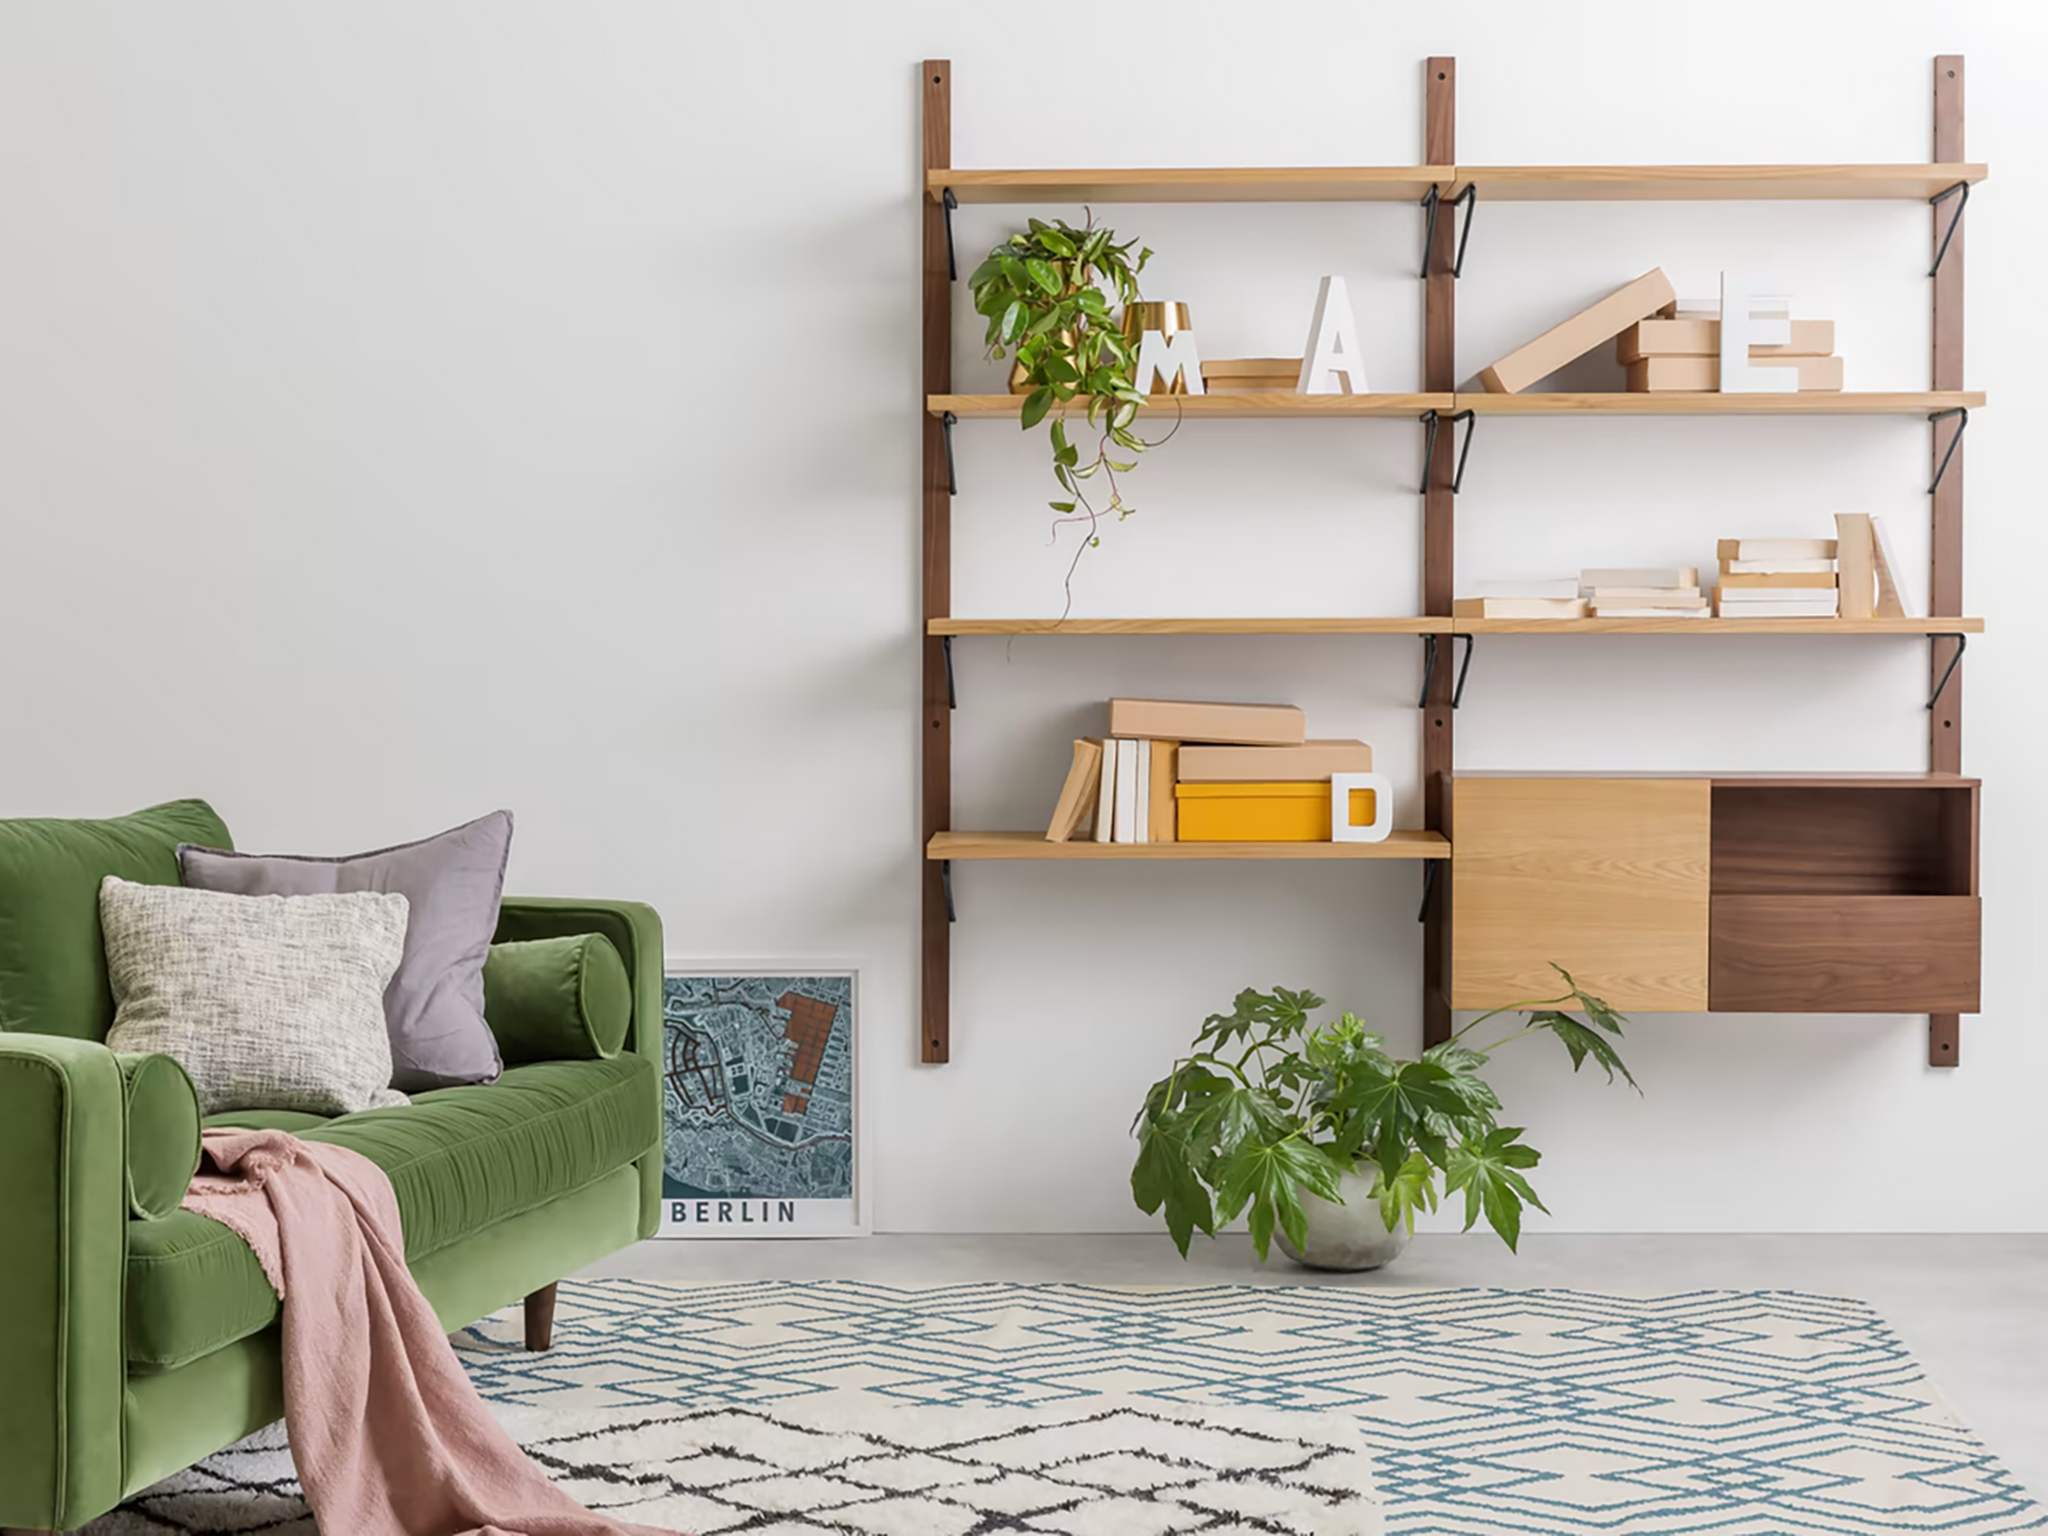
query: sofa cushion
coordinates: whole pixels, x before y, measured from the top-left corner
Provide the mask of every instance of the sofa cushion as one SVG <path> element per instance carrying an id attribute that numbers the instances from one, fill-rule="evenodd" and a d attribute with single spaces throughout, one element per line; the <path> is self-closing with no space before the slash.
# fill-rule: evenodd
<path id="1" fill-rule="evenodd" d="M 130 1216 L 145 1219 L 163 1218 L 178 1209 L 200 1164 L 202 1120 L 197 1093 L 188 1075 L 174 1058 L 161 1054 L 120 1054 L 115 1057 L 124 1082 L 126 1187 Z"/>
<path id="2" fill-rule="evenodd" d="M 617 948 L 603 934 L 587 933 L 492 945 L 484 970 L 485 1015 L 507 1063 L 610 1058 L 622 1049 L 632 1020 L 632 982 Z"/>
<path id="3" fill-rule="evenodd" d="M 635 1054 L 595 1061 L 537 1063 L 507 1070 L 495 1084 L 437 1090 L 416 1095 L 411 1106 L 362 1112 L 306 1126 L 288 1112 L 244 1112 L 209 1117 L 207 1125 L 264 1126 L 351 1148 L 374 1160 L 392 1178 L 409 1260 L 417 1260 L 482 1228 L 582 1187 L 652 1150 L 661 1140 L 661 1104 L 653 1062 Z M 127 1358 L 134 1369 L 165 1370 L 268 1327 L 278 1316 L 278 1303 L 247 1246 L 223 1226 L 182 1209 L 159 1221 L 129 1223 Z"/>
<path id="4" fill-rule="evenodd" d="M 104 1041 L 115 1011 L 103 953 L 98 903 L 102 878 L 111 874 L 136 883 L 175 885 L 179 880 L 175 850 L 180 841 L 227 843 L 227 828 L 204 801 L 185 799 L 109 820 L 0 819 L 0 1029 Z"/>

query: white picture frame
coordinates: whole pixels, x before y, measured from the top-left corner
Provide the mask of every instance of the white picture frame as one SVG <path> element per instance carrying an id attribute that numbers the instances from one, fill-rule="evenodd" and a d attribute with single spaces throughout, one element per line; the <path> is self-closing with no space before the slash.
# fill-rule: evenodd
<path id="1" fill-rule="evenodd" d="M 664 962 L 661 1064 L 663 1125 L 660 1239 L 697 1239 L 865 1236 L 871 1231 L 871 1199 L 861 1098 L 860 965 L 842 960 L 708 960 L 670 955 Z M 844 1146 L 843 1179 L 833 1149 Z M 826 1004 L 834 1011 L 828 1020 L 816 1014 Z M 808 1007 L 787 1004 L 792 992 Z"/>

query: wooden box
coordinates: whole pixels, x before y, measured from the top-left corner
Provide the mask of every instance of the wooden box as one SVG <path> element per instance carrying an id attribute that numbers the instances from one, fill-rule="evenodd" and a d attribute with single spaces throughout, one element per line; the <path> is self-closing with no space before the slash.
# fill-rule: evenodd
<path id="1" fill-rule="evenodd" d="M 1180 783 L 1175 788 L 1179 842 L 1271 841 L 1276 842 L 1328 842 L 1331 837 L 1330 787 L 1327 781 L 1250 783 Z"/>

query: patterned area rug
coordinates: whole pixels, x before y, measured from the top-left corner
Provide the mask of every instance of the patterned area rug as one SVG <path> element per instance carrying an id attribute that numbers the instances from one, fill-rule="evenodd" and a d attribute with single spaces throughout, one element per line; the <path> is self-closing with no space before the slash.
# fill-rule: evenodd
<path id="1" fill-rule="evenodd" d="M 1373 1497 L 1398 1536 L 1773 1535 L 2048 1531 L 2048 1517 L 1959 1422 L 1882 1319 L 1857 1300 L 1784 1292 L 1709 1292 L 1636 1298 L 1561 1291 L 1376 1292 L 1330 1286 L 1143 1289 L 985 1284 L 921 1288 L 848 1282 L 687 1285 L 610 1281 L 564 1287 L 554 1351 L 537 1357 L 519 1349 L 516 1312 L 488 1320 L 457 1340 L 480 1387 L 554 1473 L 592 1503 L 674 1499 L 672 1522 L 703 1532 L 912 1536 L 1031 1531 L 1110 1536 L 1189 1531 L 1290 1535 L 1374 1530 Z M 299 1508 L 280 1451 L 233 1450 L 136 1501 L 106 1532 L 289 1530 Z"/>

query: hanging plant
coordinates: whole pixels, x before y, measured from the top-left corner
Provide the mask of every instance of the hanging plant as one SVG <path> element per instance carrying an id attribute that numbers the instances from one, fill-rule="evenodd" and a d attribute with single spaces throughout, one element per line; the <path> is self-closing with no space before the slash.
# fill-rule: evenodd
<path id="1" fill-rule="evenodd" d="M 1137 339 L 1125 336 L 1114 321 L 1112 304 L 1129 305 L 1141 299 L 1137 280 L 1152 252 L 1133 240 L 1117 245 L 1114 230 L 1094 228 L 1091 216 L 1084 227 L 1030 218 L 1029 229 L 998 244 L 969 280 L 977 312 L 985 317 L 987 356 L 996 359 L 1011 357 L 1027 391 L 1020 411 L 1021 427 L 1028 431 L 1043 421 L 1056 405 L 1085 395 L 1087 424 L 1098 436 L 1093 457 L 1085 461 L 1058 416 L 1049 428 L 1055 474 L 1065 497 L 1049 502 L 1057 527 L 1066 522 L 1086 523 L 1088 529 L 1074 560 L 1099 543 L 1098 521 L 1113 513 L 1119 520 L 1136 510 L 1123 500 L 1116 476 L 1135 468 L 1135 459 L 1112 457 L 1113 448 L 1134 456 L 1151 446 L 1132 429 L 1145 397 L 1135 383 Z M 1099 508 L 1090 497 L 1086 483 L 1101 475 L 1109 496 Z"/>

